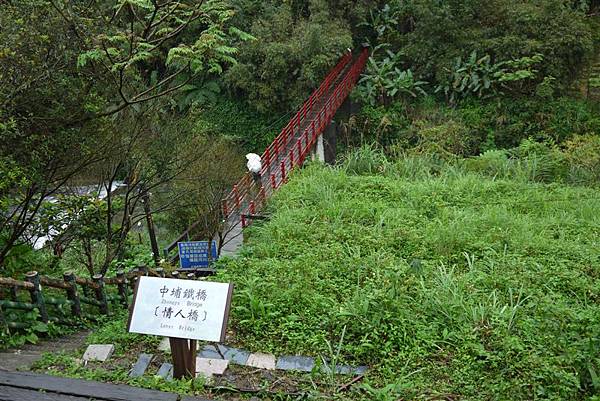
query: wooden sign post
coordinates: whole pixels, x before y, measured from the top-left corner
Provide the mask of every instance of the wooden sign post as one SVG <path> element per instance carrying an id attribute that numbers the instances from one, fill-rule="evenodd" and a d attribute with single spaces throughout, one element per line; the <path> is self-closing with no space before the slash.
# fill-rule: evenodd
<path id="1" fill-rule="evenodd" d="M 191 377 L 195 376 L 197 340 L 220 342 L 224 341 L 231 300 L 233 284 L 201 281 L 173 279 L 141 276 L 137 283 L 128 324 L 129 332 L 169 337 L 174 367 L 173 378 Z"/>
<path id="2" fill-rule="evenodd" d="M 196 367 L 196 359 L 197 341 L 180 338 L 169 337 L 169 339 L 173 364 L 173 378 L 195 377 Z"/>

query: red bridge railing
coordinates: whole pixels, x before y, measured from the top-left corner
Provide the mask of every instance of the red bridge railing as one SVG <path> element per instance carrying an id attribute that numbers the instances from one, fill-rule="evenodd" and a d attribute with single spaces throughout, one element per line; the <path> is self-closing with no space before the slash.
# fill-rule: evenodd
<path id="1" fill-rule="evenodd" d="M 222 201 L 222 209 L 224 217 L 239 216 L 243 228 L 249 224 L 248 216 L 254 216 L 264 206 L 266 199 L 286 181 L 290 171 L 295 167 L 303 164 L 307 156 L 314 146 L 317 139 L 329 124 L 338 109 L 354 87 L 368 59 L 367 48 L 363 50 L 354 62 L 351 52 L 346 53 L 330 72 L 322 83 L 304 103 L 295 115 L 263 153 L 261 157 L 262 161 L 261 178 L 260 182 L 255 182 L 249 173 L 245 174 L 232 190 Z"/>

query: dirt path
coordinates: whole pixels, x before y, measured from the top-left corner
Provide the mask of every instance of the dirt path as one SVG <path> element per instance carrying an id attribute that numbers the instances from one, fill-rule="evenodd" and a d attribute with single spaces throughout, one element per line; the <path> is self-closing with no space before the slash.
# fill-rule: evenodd
<path id="1" fill-rule="evenodd" d="M 52 353 L 75 350 L 83 346 L 89 331 L 84 331 L 51 340 L 43 341 L 38 344 L 27 344 L 15 349 L 9 349 L 0 351 L 0 370 L 12 371 L 23 370 L 29 370 L 33 363 L 41 359 L 42 354 L 48 352 Z"/>

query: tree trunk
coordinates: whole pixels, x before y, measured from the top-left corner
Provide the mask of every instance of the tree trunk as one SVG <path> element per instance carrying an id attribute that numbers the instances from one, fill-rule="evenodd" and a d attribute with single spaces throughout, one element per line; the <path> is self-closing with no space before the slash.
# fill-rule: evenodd
<path id="1" fill-rule="evenodd" d="M 95 273 L 94 268 L 92 251 L 91 242 L 89 239 L 83 239 L 82 241 L 82 245 L 83 251 L 86 257 L 86 267 L 90 275 L 90 278 L 94 276 Z"/>
<path id="2" fill-rule="evenodd" d="M 147 226 L 151 243 L 153 258 L 156 266 L 160 265 L 159 264 L 160 255 L 155 231 L 151 212 L 150 203 L 148 192 L 145 192 L 142 198 L 143 203 L 144 207 L 144 211 L 146 216 Z"/>

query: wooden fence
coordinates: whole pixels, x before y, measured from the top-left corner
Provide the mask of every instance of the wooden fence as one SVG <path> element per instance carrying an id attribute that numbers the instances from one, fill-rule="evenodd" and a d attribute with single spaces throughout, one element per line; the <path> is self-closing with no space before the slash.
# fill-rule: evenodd
<path id="1" fill-rule="evenodd" d="M 138 267 L 127 273 L 123 271 L 117 272 L 115 277 L 106 278 L 101 275 L 96 275 L 90 280 L 68 272 L 60 279 L 43 276 L 34 271 L 27 273 L 24 281 L 0 277 L 0 325 L 12 329 L 27 328 L 32 323 L 10 320 L 5 313 L 11 310 L 32 311 L 37 309 L 41 322 L 56 322 L 66 324 L 72 324 L 83 318 L 96 320 L 97 314 L 87 313 L 90 309 L 104 315 L 109 315 L 111 308 L 128 308 L 138 276 L 145 276 L 166 277 L 165 271 L 161 268 L 153 269 L 146 267 Z M 185 275 L 175 271 L 169 274 L 174 278 L 196 278 L 193 273 Z M 59 296 L 63 291 L 65 296 Z"/>

